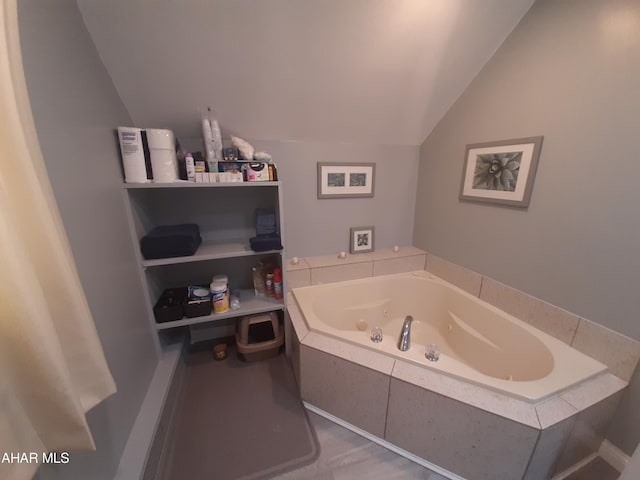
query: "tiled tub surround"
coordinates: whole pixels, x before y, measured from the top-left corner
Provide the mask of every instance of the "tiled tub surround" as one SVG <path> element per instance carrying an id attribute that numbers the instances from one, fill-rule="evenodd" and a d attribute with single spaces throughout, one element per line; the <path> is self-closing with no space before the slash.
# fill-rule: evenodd
<path id="1" fill-rule="evenodd" d="M 297 287 L 321 284 L 424 269 L 433 274 L 573 347 L 577 350 L 607 365 L 611 373 L 628 382 L 640 357 L 640 342 L 634 340 L 501 283 L 414 247 L 400 247 L 398 252 L 387 249 L 368 254 L 347 255 L 346 259 L 339 259 L 337 255 L 302 258 L 294 265 L 290 258 L 286 264 L 288 291 Z M 364 264 L 354 269 L 353 264 Z"/>
<path id="2" fill-rule="evenodd" d="M 570 345 L 577 350 L 609 366 L 609 371 L 628 383 L 640 358 L 640 342 L 637 341 L 541 300 L 489 278 L 427 253 L 426 270 L 451 283 L 477 296 L 481 299 L 549 334 Z"/>
<path id="3" fill-rule="evenodd" d="M 338 258 L 338 255 L 331 255 L 301 258 L 294 264 L 292 259 L 287 260 L 285 267 L 286 271 L 287 291 L 298 287 L 336 282 L 381 275 L 407 272 L 425 269 L 426 251 L 413 247 L 400 247 L 396 253 L 391 249 L 379 250 L 373 253 L 347 254 L 345 258 Z"/>
<path id="4" fill-rule="evenodd" d="M 544 479 L 571 466 L 597 451 L 613 412 L 640 354 L 638 343 L 593 323 L 429 254 L 426 262 L 428 270 L 484 300 L 491 300 L 492 286 L 508 289 L 499 307 L 530 323 L 544 319 L 538 327 L 551 326 L 550 334 L 603 362 L 624 382 L 609 372 L 538 403 L 529 403 L 399 360 L 329 337 L 309 331 L 292 295 L 289 295 L 289 317 L 293 326 L 292 359 L 304 400 L 407 451 L 469 479 Z M 341 266 L 344 261 L 334 256 L 301 260 L 296 266 L 288 265 L 288 288 L 313 284 L 313 269 Z M 379 258 L 346 258 L 349 263 L 371 263 L 370 275 L 374 274 L 376 261 L 401 259 L 403 255 L 419 257 L 424 251 L 406 247 L 398 252 L 378 252 Z M 415 270 L 397 262 L 392 273 Z M 349 271 L 338 272 L 336 281 L 346 280 Z M 560 338 L 567 330 L 574 333 Z"/>
<path id="5" fill-rule="evenodd" d="M 597 450 L 612 413 L 626 384 L 608 372 L 539 403 L 526 402 L 350 343 L 310 331 L 291 294 L 288 309 L 293 331 L 292 360 L 304 401 L 435 465 L 454 473 L 450 478 L 505 480 L 524 479 L 529 480 L 550 478 L 556 467 L 563 469 L 587 457 Z"/>
<path id="6" fill-rule="evenodd" d="M 569 346 L 431 274 L 423 270 L 415 272 L 373 277 L 337 283 L 298 288 L 294 290 L 294 296 L 310 330 L 344 340 L 380 353 L 474 383 L 531 402 L 535 402 L 605 371 L 605 365 L 573 349 Z M 411 348 L 404 352 L 398 351 L 397 344 L 403 321 L 409 314 L 413 319 L 411 330 Z M 441 352 L 439 361 L 433 362 L 425 358 L 425 346 L 434 343 Z M 380 327 L 385 335 L 380 343 L 371 343 L 370 334 L 372 327 Z"/>

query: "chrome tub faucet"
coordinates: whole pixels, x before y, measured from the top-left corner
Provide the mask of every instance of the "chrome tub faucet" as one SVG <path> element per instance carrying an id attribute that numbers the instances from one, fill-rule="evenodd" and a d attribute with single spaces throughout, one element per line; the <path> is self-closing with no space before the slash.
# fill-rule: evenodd
<path id="1" fill-rule="evenodd" d="M 401 351 L 407 351 L 410 346 L 410 335 L 411 325 L 413 320 L 413 316 L 407 315 L 404 320 L 400 335 L 398 342 L 397 348 Z"/>

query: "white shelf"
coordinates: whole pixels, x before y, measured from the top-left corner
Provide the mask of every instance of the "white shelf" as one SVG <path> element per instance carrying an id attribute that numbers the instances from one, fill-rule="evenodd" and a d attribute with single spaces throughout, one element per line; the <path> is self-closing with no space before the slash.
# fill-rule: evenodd
<path id="1" fill-rule="evenodd" d="M 255 296 L 253 290 L 239 290 L 240 308 L 234 310 L 230 309 L 226 312 L 222 313 L 213 313 L 209 315 L 190 318 L 184 318 L 180 320 L 160 323 L 155 324 L 156 330 L 161 330 L 203 323 L 212 322 L 219 320 L 253 314 L 284 309 L 284 300 L 276 300 L 272 298 Z M 236 294 L 236 292 L 231 293 Z"/>
<path id="2" fill-rule="evenodd" d="M 122 190 L 126 206 L 132 242 L 135 246 L 140 278 L 151 330 L 155 333 L 154 340 L 157 350 L 161 354 L 161 341 L 176 333 L 178 328 L 196 324 L 204 324 L 252 314 L 284 310 L 286 301 L 254 296 L 252 287 L 251 264 L 262 256 L 278 255 L 281 264 L 284 256 L 284 249 L 259 252 L 251 250 L 249 240 L 254 231 L 255 224 L 254 217 L 256 208 L 274 209 L 281 239 L 285 238 L 283 227 L 283 194 L 281 181 L 265 182 L 211 183 L 188 182 L 124 184 Z M 153 305 L 163 289 L 178 285 L 188 285 L 197 279 L 205 278 L 221 269 L 232 278 L 237 286 L 246 289 L 240 291 L 241 308 L 223 313 L 191 318 L 185 318 L 172 322 L 156 323 L 153 311 Z M 140 250 L 140 239 L 157 225 L 177 225 L 183 223 L 194 223 L 200 226 L 204 241 L 194 255 L 159 259 L 143 259 Z"/>
<path id="3" fill-rule="evenodd" d="M 152 189 L 175 188 L 230 188 L 263 187 L 269 187 L 280 186 L 280 181 L 269 181 L 237 182 L 227 182 L 205 183 L 199 183 L 184 181 L 183 182 L 163 183 L 125 183 L 124 188 L 128 190 L 141 189 Z"/>
<path id="4" fill-rule="evenodd" d="M 248 240 L 239 240 L 226 243 L 202 243 L 193 256 L 173 257 L 149 260 L 143 260 L 142 264 L 144 268 L 157 266 L 179 264 L 211 260 L 251 256 L 281 253 L 281 250 L 272 250 L 257 252 L 251 250 Z"/>

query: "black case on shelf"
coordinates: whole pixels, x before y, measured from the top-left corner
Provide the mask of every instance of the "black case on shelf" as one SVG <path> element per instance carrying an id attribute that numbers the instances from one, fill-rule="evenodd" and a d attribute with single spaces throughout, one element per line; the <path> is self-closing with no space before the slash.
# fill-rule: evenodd
<path id="1" fill-rule="evenodd" d="M 187 288 L 181 287 L 181 288 L 165 289 L 153 308 L 155 318 L 158 323 L 180 320 L 184 315 L 184 305 L 187 295 Z"/>
<path id="2" fill-rule="evenodd" d="M 180 225 L 171 225 L 159 226 L 155 228 L 142 238 L 140 242 L 141 252 L 144 258 L 148 260 L 192 255 L 196 252 L 202 241 L 198 224 L 182 224 Z"/>

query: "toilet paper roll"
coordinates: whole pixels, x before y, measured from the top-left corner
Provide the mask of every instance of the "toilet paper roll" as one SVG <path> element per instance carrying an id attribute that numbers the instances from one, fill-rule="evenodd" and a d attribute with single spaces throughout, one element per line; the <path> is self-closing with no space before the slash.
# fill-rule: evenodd
<path id="1" fill-rule="evenodd" d="M 178 181 L 179 177 L 177 160 L 175 151 L 155 149 L 150 149 L 151 161 L 153 172 L 153 183 L 165 183 Z"/>
<path id="2" fill-rule="evenodd" d="M 122 157 L 125 178 L 125 182 L 130 183 L 147 183 L 148 181 L 141 135 L 141 129 L 132 127 L 117 127 Z"/>
<path id="3" fill-rule="evenodd" d="M 172 130 L 152 129 L 146 129 L 147 138 L 150 154 L 153 173 L 153 183 L 160 183 L 176 182 L 179 178 L 178 165 L 175 149 L 175 140 Z"/>

